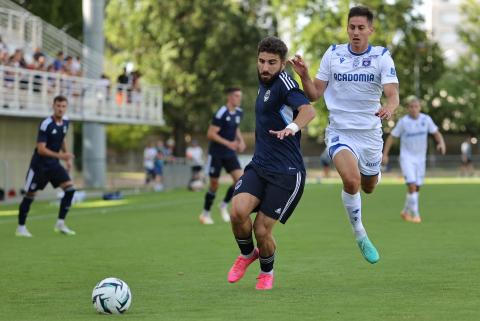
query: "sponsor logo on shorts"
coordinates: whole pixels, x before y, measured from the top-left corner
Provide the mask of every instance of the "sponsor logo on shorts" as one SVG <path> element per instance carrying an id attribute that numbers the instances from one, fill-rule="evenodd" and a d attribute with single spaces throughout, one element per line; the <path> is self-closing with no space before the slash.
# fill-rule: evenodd
<path id="1" fill-rule="evenodd" d="M 242 179 L 240 179 L 235 185 L 235 190 L 239 189 L 242 184 Z"/>
<path id="2" fill-rule="evenodd" d="M 35 189 L 37 185 L 35 184 L 37 183 L 33 183 L 30 185 L 30 188 L 31 190 Z"/>
<path id="3" fill-rule="evenodd" d="M 379 165 L 380 161 L 376 161 L 378 162 L 367 162 L 366 165 L 368 167 L 374 167 Z"/>
<path id="4" fill-rule="evenodd" d="M 281 208 L 277 208 L 275 211 L 276 214 L 281 214 L 282 210 Z"/>

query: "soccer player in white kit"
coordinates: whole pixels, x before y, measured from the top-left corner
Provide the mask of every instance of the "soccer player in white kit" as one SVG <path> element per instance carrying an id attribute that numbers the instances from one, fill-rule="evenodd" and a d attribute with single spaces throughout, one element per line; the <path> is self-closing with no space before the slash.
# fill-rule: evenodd
<path id="1" fill-rule="evenodd" d="M 372 193 L 380 178 L 380 170 L 383 145 L 381 123 L 381 119 L 390 119 L 399 103 L 398 84 L 394 63 L 387 48 L 369 45 L 369 36 L 374 32 L 373 23 L 373 14 L 367 7 L 357 6 L 349 10 L 347 31 L 349 38 L 349 44 L 331 45 L 323 56 L 316 78 L 312 81 L 309 75 L 308 68 L 299 54 L 289 61 L 301 79 L 304 90 L 310 100 L 315 101 L 323 95 L 329 112 L 329 124 L 326 130 L 326 143 L 331 157 L 343 183 L 342 200 L 352 226 L 361 253 L 368 262 L 374 264 L 379 260 L 378 252 L 370 240 L 362 223 L 360 186 L 365 193 Z M 383 91 L 386 97 L 386 104 L 381 107 L 380 100 Z"/>
<path id="2" fill-rule="evenodd" d="M 421 106 L 419 99 L 414 96 L 407 97 L 407 104 L 408 114 L 402 117 L 397 123 L 385 143 L 382 162 L 386 165 L 389 161 L 388 155 L 395 138 L 400 138 L 400 164 L 407 186 L 407 193 L 404 207 L 400 215 L 404 220 L 415 223 L 421 223 L 421 218 L 419 212 L 418 200 L 420 187 L 423 183 L 426 165 L 427 140 L 428 134 L 432 134 L 437 144 L 437 149 L 443 156 L 446 151 L 445 143 L 442 135 L 439 131 L 437 127 L 429 116 L 420 112 Z"/>

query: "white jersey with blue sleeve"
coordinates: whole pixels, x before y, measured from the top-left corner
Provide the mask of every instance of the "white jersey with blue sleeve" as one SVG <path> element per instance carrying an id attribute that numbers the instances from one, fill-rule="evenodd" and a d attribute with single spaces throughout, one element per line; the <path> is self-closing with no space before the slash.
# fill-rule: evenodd
<path id="1" fill-rule="evenodd" d="M 329 111 L 329 127 L 337 129 L 372 129 L 381 128 L 381 120 L 375 114 L 380 107 L 380 99 L 382 95 L 383 85 L 390 83 L 398 83 L 394 63 L 388 50 L 380 46 L 370 46 L 364 53 L 358 54 L 352 51 L 349 44 L 330 45 L 322 59 L 316 78 L 323 81 L 327 81 L 328 85 L 324 95 L 325 102 Z"/>
<path id="2" fill-rule="evenodd" d="M 428 134 L 433 134 L 437 132 L 438 128 L 434 123 L 430 116 L 420 112 L 419 116 L 415 119 L 407 115 L 403 116 L 398 122 L 390 134 L 394 137 L 400 138 L 400 159 L 411 160 L 425 161 L 427 150 Z"/>

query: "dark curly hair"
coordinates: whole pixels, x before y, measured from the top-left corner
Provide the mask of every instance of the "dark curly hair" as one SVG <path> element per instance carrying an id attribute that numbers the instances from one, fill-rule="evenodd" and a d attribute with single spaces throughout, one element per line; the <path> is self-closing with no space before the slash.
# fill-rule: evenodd
<path id="1" fill-rule="evenodd" d="M 282 40 L 278 38 L 273 36 L 270 36 L 265 38 L 259 42 L 258 47 L 257 55 L 261 53 L 261 52 L 265 52 L 279 55 L 282 61 L 285 61 L 288 51 L 288 49 L 286 45 Z"/>

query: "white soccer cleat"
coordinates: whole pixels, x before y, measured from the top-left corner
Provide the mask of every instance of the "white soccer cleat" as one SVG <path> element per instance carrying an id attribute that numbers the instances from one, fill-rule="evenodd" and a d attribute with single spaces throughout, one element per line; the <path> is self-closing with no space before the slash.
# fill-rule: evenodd
<path id="1" fill-rule="evenodd" d="M 16 228 L 15 236 L 19 237 L 23 237 L 30 238 L 34 236 L 29 232 L 25 226 L 20 226 Z"/>
<path id="2" fill-rule="evenodd" d="M 221 206 L 220 204 L 220 210 L 222 218 L 224 222 L 230 222 L 230 214 L 228 210 L 228 207 L 226 206 Z"/>
<path id="3" fill-rule="evenodd" d="M 76 235 L 76 232 L 70 229 L 65 225 L 56 224 L 54 228 L 54 230 L 56 233 L 60 233 L 71 236 Z"/>
<path id="4" fill-rule="evenodd" d="M 210 225 L 214 224 L 214 223 L 213 219 L 209 216 L 201 214 L 199 217 L 200 223 L 204 225 Z"/>

